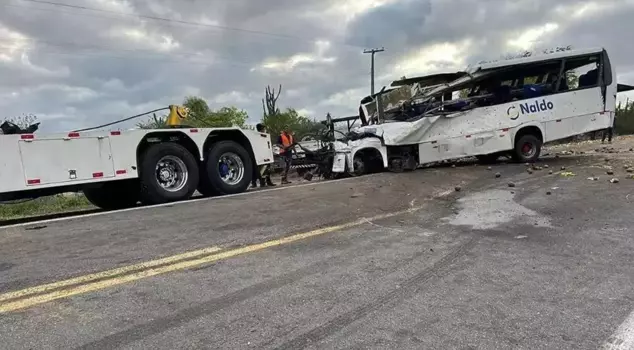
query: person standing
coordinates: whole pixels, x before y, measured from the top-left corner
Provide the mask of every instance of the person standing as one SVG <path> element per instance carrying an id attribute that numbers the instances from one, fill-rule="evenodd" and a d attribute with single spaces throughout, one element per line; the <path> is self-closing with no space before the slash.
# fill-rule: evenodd
<path id="1" fill-rule="evenodd" d="M 286 184 L 292 183 L 288 179 L 288 172 L 289 172 L 292 160 L 292 151 L 294 147 L 294 139 L 290 131 L 288 126 L 285 126 L 279 136 L 277 144 L 280 149 L 280 156 L 283 160 L 284 164 L 281 183 Z"/>
<path id="2" fill-rule="evenodd" d="M 265 164 L 258 167 L 257 176 L 253 177 L 251 184 L 253 188 L 257 187 L 257 183 L 259 179 L 260 187 L 270 186 L 269 187 L 277 186 L 272 182 L 270 175 L 270 164 Z M 261 133 L 266 133 L 266 127 L 261 123 L 256 124 L 256 130 Z"/>
<path id="3" fill-rule="evenodd" d="M 602 138 L 602 143 L 605 143 L 606 135 L 608 139 L 608 143 L 612 143 L 613 131 L 614 124 L 616 120 L 617 117 L 615 112 L 613 123 L 608 128 L 604 130 Z"/>

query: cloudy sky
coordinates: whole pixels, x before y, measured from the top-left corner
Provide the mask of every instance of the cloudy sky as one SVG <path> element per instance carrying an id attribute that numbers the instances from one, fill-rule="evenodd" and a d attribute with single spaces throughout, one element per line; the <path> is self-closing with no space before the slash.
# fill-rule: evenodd
<path id="1" fill-rule="evenodd" d="M 29 113 L 37 115 L 44 131 L 60 131 L 99 124 L 182 101 L 187 94 L 204 97 L 212 108 L 234 105 L 247 111 L 251 122 L 258 122 L 262 113 L 261 100 L 266 84 L 284 87 L 278 103 L 282 108 L 293 107 L 310 117 L 322 119 L 328 111 L 337 117 L 355 113 L 360 99 L 369 93 L 369 57 L 362 49 L 385 46 L 386 51 L 376 55 L 377 89 L 402 76 L 460 69 L 475 61 L 525 49 L 569 45 L 576 47 L 607 47 L 621 82 L 634 83 L 634 47 L 628 37 L 634 32 L 634 0 L 201 0 L 0 0 L 0 106 L 3 119 Z"/>

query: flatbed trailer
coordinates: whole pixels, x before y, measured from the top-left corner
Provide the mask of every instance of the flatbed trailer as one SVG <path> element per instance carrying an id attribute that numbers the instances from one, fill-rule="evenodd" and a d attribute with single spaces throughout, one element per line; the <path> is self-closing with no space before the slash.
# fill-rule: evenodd
<path id="1" fill-rule="evenodd" d="M 257 166 L 272 163 L 273 157 L 269 134 L 237 128 L 204 128 L 180 127 L 178 128 L 74 132 L 50 134 L 39 134 L 31 133 L 8 135 L 0 135 L 0 148 L 3 152 L 0 175 L 0 201 L 34 198 L 61 193 L 82 191 L 90 202 L 103 209 L 121 209 L 141 204 L 157 204 L 188 199 L 197 191 L 206 196 L 241 193 L 246 190 L 257 171 Z"/>

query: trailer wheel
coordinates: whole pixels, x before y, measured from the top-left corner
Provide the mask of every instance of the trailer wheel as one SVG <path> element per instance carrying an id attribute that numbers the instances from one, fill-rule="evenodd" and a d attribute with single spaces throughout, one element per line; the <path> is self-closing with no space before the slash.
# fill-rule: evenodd
<path id="1" fill-rule="evenodd" d="M 197 188 L 199 181 L 199 168 L 196 160 L 192 154 L 184 147 L 175 143 L 168 142 L 152 145 L 142 156 L 140 168 L 141 190 L 141 199 L 144 204 L 156 204 L 184 200 L 190 198 Z"/>
<path id="2" fill-rule="evenodd" d="M 212 146 L 205 161 L 206 176 L 202 182 L 208 182 L 205 186 L 220 194 L 232 194 L 244 192 L 248 187 L 253 176 L 253 163 L 249 154 L 243 146 L 233 141 L 220 141 Z"/>
<path id="3" fill-rule="evenodd" d="M 118 181 L 108 182 L 85 187 L 82 191 L 89 202 L 98 207 L 105 210 L 114 210 L 130 208 L 136 206 L 140 199 L 139 190 L 139 185 L 138 181 L 132 180 L 120 180 Z"/>
<path id="4" fill-rule="evenodd" d="M 521 136 L 516 142 L 513 157 L 516 161 L 521 162 L 532 162 L 538 159 L 541 151 L 542 142 L 535 136 L 530 134 Z"/>

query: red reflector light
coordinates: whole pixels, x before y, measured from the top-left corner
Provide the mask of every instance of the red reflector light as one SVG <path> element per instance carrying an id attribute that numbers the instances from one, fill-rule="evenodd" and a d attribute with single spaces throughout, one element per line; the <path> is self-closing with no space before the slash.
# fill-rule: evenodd
<path id="1" fill-rule="evenodd" d="M 93 178 L 103 177 L 103 172 L 96 172 L 92 174 Z"/>
<path id="2" fill-rule="evenodd" d="M 68 137 L 79 137 L 80 135 L 80 134 L 76 132 L 72 132 L 68 134 Z"/>
<path id="3" fill-rule="evenodd" d="M 124 169 L 122 170 L 117 170 L 116 173 L 118 175 L 126 174 L 127 171 Z"/>
<path id="4" fill-rule="evenodd" d="M 507 128 L 502 129 L 503 132 L 507 132 L 511 129 Z"/>
<path id="5" fill-rule="evenodd" d="M 36 184 L 40 184 L 40 179 L 29 179 L 28 181 L 27 179 L 27 184 L 31 185 Z"/>
<path id="6" fill-rule="evenodd" d="M 34 135 L 32 134 L 22 134 L 21 137 L 21 139 L 34 139 Z"/>
<path id="7" fill-rule="evenodd" d="M 556 122 L 561 122 L 562 120 L 561 119 L 557 119 Z"/>
<path id="8" fill-rule="evenodd" d="M 190 132 L 193 133 L 197 133 L 198 131 L 198 129 L 190 129 Z"/>
<path id="9" fill-rule="evenodd" d="M 121 132 L 119 131 L 111 131 L 110 135 L 115 136 L 121 135 Z"/>

